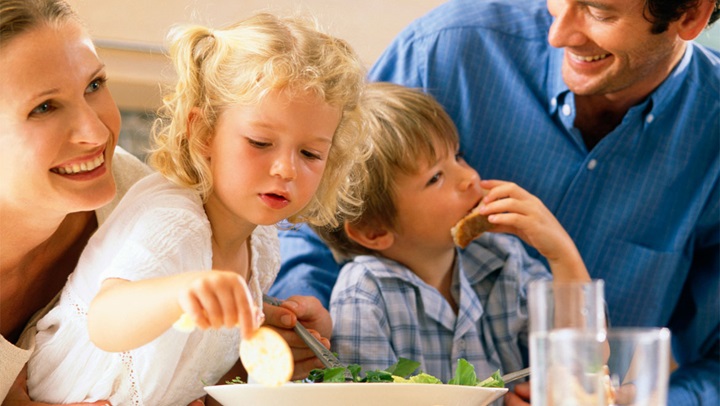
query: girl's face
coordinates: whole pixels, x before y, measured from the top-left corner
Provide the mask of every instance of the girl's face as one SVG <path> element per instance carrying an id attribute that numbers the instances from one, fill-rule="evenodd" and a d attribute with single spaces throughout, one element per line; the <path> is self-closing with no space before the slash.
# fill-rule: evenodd
<path id="1" fill-rule="evenodd" d="M 3 167 L 3 180 L 0 184 L 1 209 L 33 210 L 36 214 L 59 214 L 96 209 L 111 200 L 115 193 L 115 185 L 111 171 L 111 162 L 120 127 L 120 114 L 106 86 L 104 65 L 99 61 L 89 36 L 76 23 L 66 23 L 57 28 L 40 26 L 20 35 L 3 45 L 0 55 L 0 156 Z"/>
<path id="2" fill-rule="evenodd" d="M 234 105 L 222 112 L 216 124 L 216 129 L 209 146 L 209 157 L 213 180 L 213 189 L 206 204 L 209 217 L 213 220 L 212 212 L 219 213 L 226 219 L 230 216 L 250 225 L 267 225 L 274 224 L 298 212 L 309 203 L 320 183 L 325 168 L 335 132 L 341 119 L 341 109 L 330 105 L 312 94 L 302 94 L 291 96 L 284 92 L 271 92 L 258 105 Z"/>

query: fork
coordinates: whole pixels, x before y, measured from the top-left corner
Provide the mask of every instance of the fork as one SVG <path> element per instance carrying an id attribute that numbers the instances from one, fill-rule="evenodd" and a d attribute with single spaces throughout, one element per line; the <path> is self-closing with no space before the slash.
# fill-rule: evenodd
<path id="1" fill-rule="evenodd" d="M 341 363 L 334 354 L 330 351 L 303 326 L 300 322 L 296 322 L 294 330 L 319 359 L 326 368 L 336 368 L 340 367 L 344 368 L 345 381 L 355 381 L 349 370 Z M 263 302 L 267 303 L 274 306 L 280 306 L 283 301 L 265 294 L 263 296 Z"/>
<path id="2" fill-rule="evenodd" d="M 520 370 L 502 375 L 501 377 L 503 380 L 505 384 L 506 384 L 525 377 L 530 375 L 530 368 L 525 368 Z"/>

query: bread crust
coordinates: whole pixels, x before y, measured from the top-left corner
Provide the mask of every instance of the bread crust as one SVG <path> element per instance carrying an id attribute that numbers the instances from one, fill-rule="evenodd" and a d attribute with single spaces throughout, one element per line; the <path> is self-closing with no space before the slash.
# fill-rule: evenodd
<path id="1" fill-rule="evenodd" d="M 454 243 L 459 247 L 464 248 L 473 240 L 479 237 L 484 232 L 490 230 L 493 226 L 487 219 L 487 217 L 476 212 L 472 212 L 460 220 L 451 230 Z"/>

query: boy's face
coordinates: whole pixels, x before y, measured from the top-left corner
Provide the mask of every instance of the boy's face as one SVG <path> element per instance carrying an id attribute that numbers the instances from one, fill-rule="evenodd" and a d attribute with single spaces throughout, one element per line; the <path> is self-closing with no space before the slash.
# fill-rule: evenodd
<path id="1" fill-rule="evenodd" d="M 450 229 L 476 206 L 484 195 L 479 183 L 480 178 L 477 172 L 451 149 L 445 154 L 439 154 L 437 163 L 431 164 L 420 162 L 420 170 L 414 175 L 399 174 L 396 178 L 396 192 L 395 201 L 398 211 L 395 241 L 394 245 L 414 250 L 439 250 L 453 249 L 454 245 L 451 236 Z M 440 152 L 444 150 L 436 145 L 436 150 Z"/>

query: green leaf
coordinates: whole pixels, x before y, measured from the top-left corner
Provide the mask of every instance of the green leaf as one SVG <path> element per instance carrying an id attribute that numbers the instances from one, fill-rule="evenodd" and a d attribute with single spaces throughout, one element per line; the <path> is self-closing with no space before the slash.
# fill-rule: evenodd
<path id="1" fill-rule="evenodd" d="M 347 368 L 351 373 L 354 382 L 358 382 L 361 380 L 360 375 L 361 370 L 361 366 L 356 364 L 351 364 L 347 366 Z"/>
<path id="2" fill-rule="evenodd" d="M 463 358 L 459 358 L 455 374 L 448 384 L 457 385 L 476 386 L 478 382 L 474 367 L 473 365 Z"/>
<path id="3" fill-rule="evenodd" d="M 312 370 L 311 370 L 308 376 L 305 380 L 307 382 L 321 382 L 323 381 L 324 373 L 325 369 L 314 369 Z"/>
<path id="4" fill-rule="evenodd" d="M 360 382 L 393 382 L 393 375 L 386 371 L 374 370 L 376 371 L 367 371 L 365 378 Z"/>
<path id="5" fill-rule="evenodd" d="M 323 377 L 323 382 L 345 382 L 345 367 L 336 367 L 334 368 L 326 368 Z"/>
<path id="6" fill-rule="evenodd" d="M 486 387 L 491 387 L 504 388 L 505 384 L 498 370 L 494 372 L 491 376 L 482 381 L 477 384 L 477 386 Z"/>
<path id="7" fill-rule="evenodd" d="M 407 379 L 402 377 L 394 375 L 394 382 L 399 383 L 413 383 L 436 384 L 442 384 L 443 382 L 439 379 L 433 376 L 426 373 L 420 373 L 411 377 Z"/>
<path id="8" fill-rule="evenodd" d="M 412 360 L 406 358 L 400 357 L 396 363 L 384 370 L 394 375 L 402 377 L 406 377 L 413 373 L 421 364 L 419 362 Z"/>

